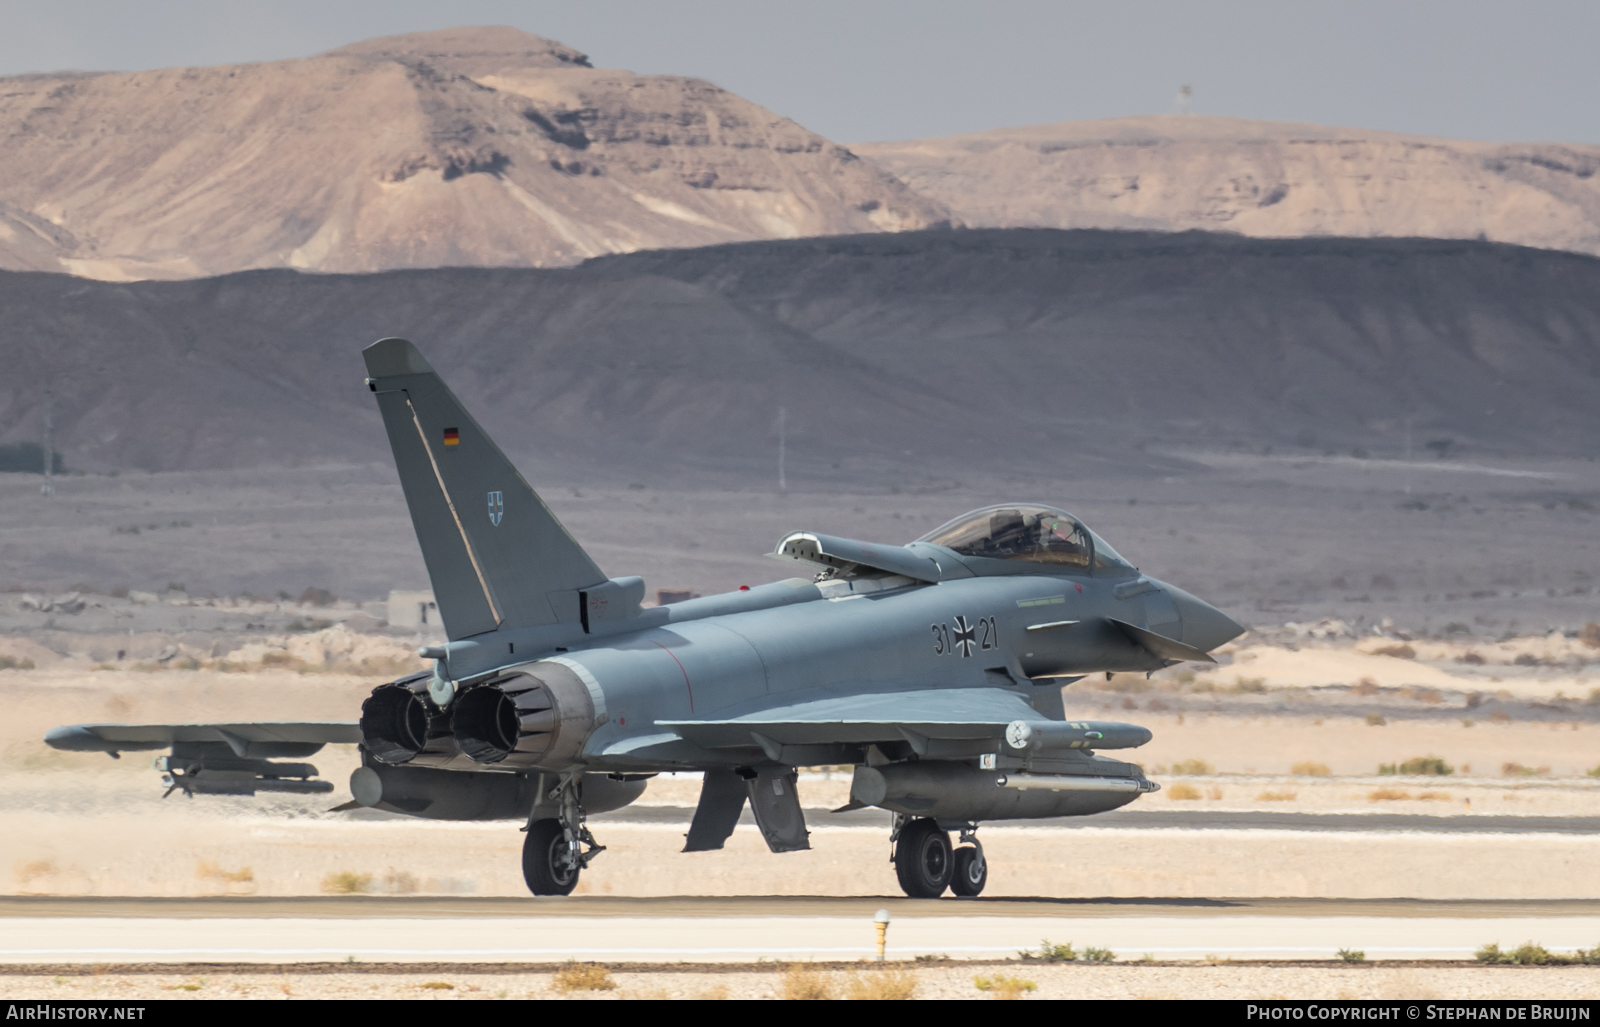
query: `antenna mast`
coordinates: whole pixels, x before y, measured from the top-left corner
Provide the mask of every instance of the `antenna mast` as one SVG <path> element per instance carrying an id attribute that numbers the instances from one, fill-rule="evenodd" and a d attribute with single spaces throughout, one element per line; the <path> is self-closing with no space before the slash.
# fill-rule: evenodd
<path id="1" fill-rule="evenodd" d="M 41 488 L 41 494 L 51 498 L 55 493 L 53 478 L 54 453 L 53 446 L 53 392 L 47 389 L 44 394 L 43 427 L 42 447 L 44 483 Z"/>
<path id="2" fill-rule="evenodd" d="M 785 457 L 786 453 L 786 408 L 780 407 L 778 418 L 778 480 L 780 491 L 786 491 Z"/>

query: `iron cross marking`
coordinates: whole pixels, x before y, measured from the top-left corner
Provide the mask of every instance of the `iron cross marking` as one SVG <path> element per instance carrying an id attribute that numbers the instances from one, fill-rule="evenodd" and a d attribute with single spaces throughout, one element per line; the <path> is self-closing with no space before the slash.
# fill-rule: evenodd
<path id="1" fill-rule="evenodd" d="M 959 649 L 963 657 L 970 657 L 977 644 L 975 626 L 968 623 L 964 616 L 957 616 L 955 619 L 954 648 Z"/>

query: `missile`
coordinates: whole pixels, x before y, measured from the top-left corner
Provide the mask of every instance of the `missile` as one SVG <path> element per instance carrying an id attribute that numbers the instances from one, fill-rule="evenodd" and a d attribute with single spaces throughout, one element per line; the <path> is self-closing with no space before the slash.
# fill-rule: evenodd
<path id="1" fill-rule="evenodd" d="M 1152 734 L 1148 729 L 1127 723 L 1091 721 L 1083 722 L 1069 722 L 1017 720 L 1008 725 L 1005 732 L 1006 743 L 1013 750 L 1032 752 L 1072 749 L 1113 749 L 1139 747 L 1151 740 Z"/>

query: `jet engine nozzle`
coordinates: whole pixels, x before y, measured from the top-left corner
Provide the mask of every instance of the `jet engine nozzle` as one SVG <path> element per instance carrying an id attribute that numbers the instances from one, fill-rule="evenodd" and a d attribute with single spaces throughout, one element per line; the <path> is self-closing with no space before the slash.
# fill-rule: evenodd
<path id="1" fill-rule="evenodd" d="M 428 736 L 428 712 L 422 697 L 401 684 L 388 684 L 376 688 L 363 704 L 359 723 L 365 747 L 378 760 L 387 764 L 401 764 L 409 762 L 426 747 Z"/>
<path id="2" fill-rule="evenodd" d="M 490 764 L 508 762 L 514 766 L 533 766 L 549 748 L 558 719 L 555 699 L 543 684 L 525 675 L 516 675 L 505 681 L 485 683 L 463 691 L 456 700 L 451 726 L 461 751 L 475 762 Z"/>
<path id="3" fill-rule="evenodd" d="M 1011 749 L 1034 752 L 1074 749 L 1113 749 L 1138 747 L 1150 741 L 1153 736 L 1148 729 L 1135 725 L 1116 722 L 1066 722 L 1017 720 L 1008 725 L 1005 732 L 1006 743 Z"/>
<path id="4" fill-rule="evenodd" d="M 451 705 L 451 730 L 460 752 L 479 764 L 498 764 L 510 768 L 564 768 L 578 756 L 583 741 L 598 724 L 593 697 L 587 686 L 568 666 L 552 661 L 540 661 L 461 689 Z"/>

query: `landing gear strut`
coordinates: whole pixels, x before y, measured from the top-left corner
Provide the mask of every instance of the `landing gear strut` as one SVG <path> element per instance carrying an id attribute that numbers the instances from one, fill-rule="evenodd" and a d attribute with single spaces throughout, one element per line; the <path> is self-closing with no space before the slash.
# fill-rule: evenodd
<path id="1" fill-rule="evenodd" d="M 959 837 L 961 847 L 952 849 L 948 833 L 932 818 L 915 819 L 896 813 L 892 830 L 893 860 L 900 885 L 907 896 L 919 898 L 938 898 L 948 889 L 958 896 L 971 897 L 979 895 L 987 884 L 987 864 L 973 824 L 962 826 Z"/>
<path id="2" fill-rule="evenodd" d="M 987 865 L 981 842 L 976 838 L 976 825 L 969 825 L 960 832 L 959 841 L 963 844 L 954 850 L 951 890 L 956 896 L 975 897 L 983 891 L 987 881 Z"/>
<path id="3" fill-rule="evenodd" d="M 574 890 L 581 872 L 605 847 L 598 845 L 586 826 L 581 800 L 581 773 L 561 774 L 558 785 L 545 796 L 558 804 L 559 816 L 552 818 L 529 819 L 523 852 L 524 879 L 534 895 L 568 895 Z"/>

